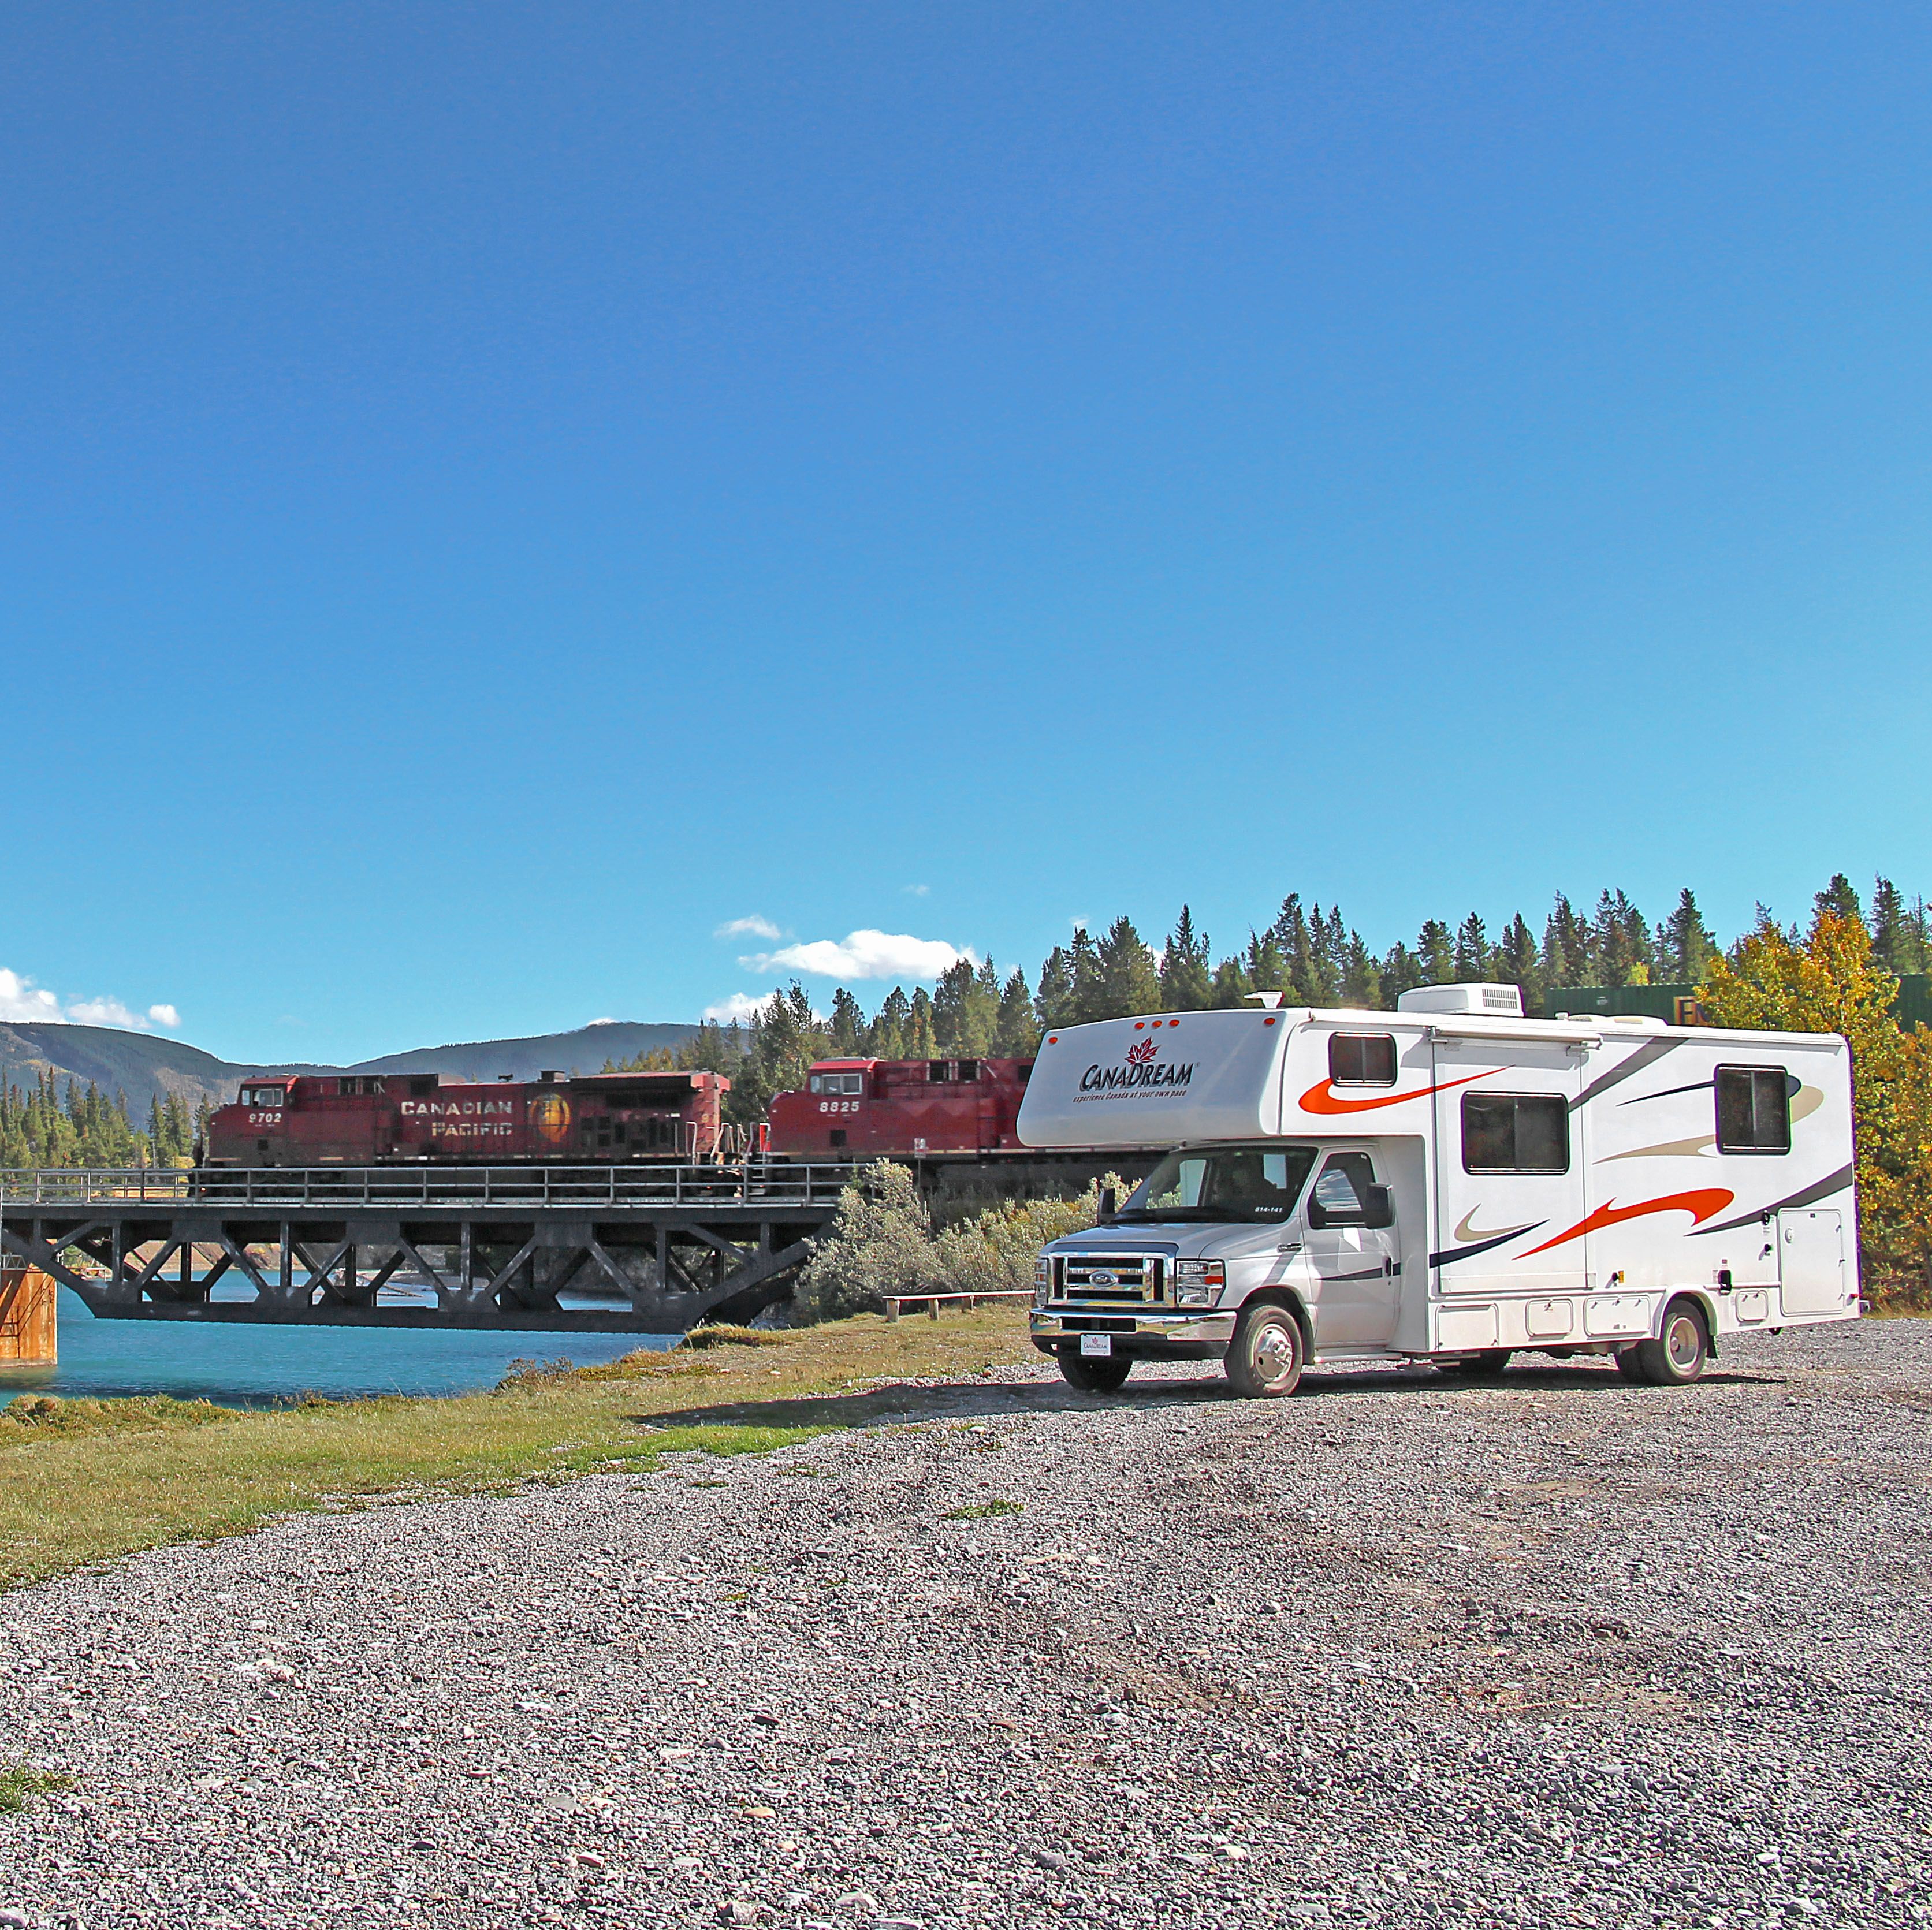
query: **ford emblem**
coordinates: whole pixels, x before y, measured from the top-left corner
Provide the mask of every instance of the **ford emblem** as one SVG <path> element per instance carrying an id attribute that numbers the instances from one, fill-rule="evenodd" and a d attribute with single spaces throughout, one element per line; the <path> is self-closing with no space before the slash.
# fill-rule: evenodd
<path id="1" fill-rule="evenodd" d="M 1094 1285 L 1112 1287 L 1118 1284 L 1116 1275 L 1113 1272 L 1105 1270 L 1095 1270 L 1090 1275 L 1090 1283 Z"/>

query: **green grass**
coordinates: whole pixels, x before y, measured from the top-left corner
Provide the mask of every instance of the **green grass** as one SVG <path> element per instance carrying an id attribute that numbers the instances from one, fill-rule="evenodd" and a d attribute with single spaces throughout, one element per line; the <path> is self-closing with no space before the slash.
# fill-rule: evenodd
<path id="1" fill-rule="evenodd" d="M 72 1779 L 62 1774 L 37 1769 L 23 1762 L 0 1767 L 0 1815 L 19 1814 L 25 1809 L 31 1797 L 62 1791 L 73 1786 Z"/>
<path id="2" fill-rule="evenodd" d="M 521 1363 L 496 1391 L 460 1398 L 305 1402 L 275 1411 L 248 1413 L 152 1398 L 130 1401 L 58 1401 L 28 1395 L 26 1413 L 0 1421 L 0 1587 L 15 1586 L 152 1546 L 246 1533 L 280 1514 L 364 1505 L 384 1497 L 508 1490 L 602 1469 L 654 1470 L 670 1453 L 762 1454 L 839 1427 L 868 1424 L 890 1409 L 896 1380 L 966 1378 L 994 1364 L 1032 1359 L 1024 1311 L 1004 1305 L 940 1320 L 891 1323 L 872 1315 L 734 1344 L 715 1331 L 698 1347 L 634 1353 L 607 1365 L 577 1370 L 565 1362 Z"/>

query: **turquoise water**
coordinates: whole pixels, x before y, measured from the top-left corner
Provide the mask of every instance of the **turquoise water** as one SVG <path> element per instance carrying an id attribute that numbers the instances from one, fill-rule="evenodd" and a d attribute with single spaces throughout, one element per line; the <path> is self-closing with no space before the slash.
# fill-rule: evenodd
<path id="1" fill-rule="evenodd" d="M 494 1386 L 514 1359 L 568 1359 L 580 1366 L 612 1360 L 639 1347 L 668 1347 L 674 1337 L 574 1333 L 442 1332 L 375 1328 L 270 1327 L 94 1319 L 77 1296 L 64 1288 L 58 1296 L 59 1365 L 55 1369 L 0 1371 L 0 1405 L 26 1391 L 94 1398 L 159 1393 L 234 1406 L 260 1406 L 310 1392 L 338 1398 L 383 1394 L 452 1395 Z"/>

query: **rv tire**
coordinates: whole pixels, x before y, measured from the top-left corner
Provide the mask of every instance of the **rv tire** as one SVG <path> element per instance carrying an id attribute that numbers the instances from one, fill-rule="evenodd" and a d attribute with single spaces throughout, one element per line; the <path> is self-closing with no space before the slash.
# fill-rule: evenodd
<path id="1" fill-rule="evenodd" d="M 1672 1301 L 1666 1310 L 1659 1335 L 1640 1343 L 1634 1350 L 1640 1379 L 1654 1386 L 1682 1386 L 1700 1378 L 1711 1357 L 1709 1331 L 1704 1311 L 1694 1300 L 1686 1297 Z"/>
<path id="2" fill-rule="evenodd" d="M 1224 1372 L 1234 1391 L 1245 1398 L 1278 1398 L 1293 1393 L 1300 1384 L 1306 1354 L 1306 1335 L 1293 1308 L 1272 1300 L 1250 1302 L 1242 1308 L 1224 1362 Z"/>
<path id="3" fill-rule="evenodd" d="M 1082 1392 L 1110 1393 L 1118 1391 L 1128 1378 L 1134 1363 L 1130 1357 L 1118 1354 L 1099 1357 L 1083 1356 L 1075 1349 L 1066 1349 L 1058 1352 L 1058 1360 L 1062 1377 L 1069 1386 Z"/>
<path id="4" fill-rule="evenodd" d="M 1618 1350 L 1614 1356 L 1614 1364 L 1619 1374 L 1627 1380 L 1637 1383 L 1643 1383 L 1646 1378 L 1640 1356 L 1639 1347 L 1634 1345 Z"/>

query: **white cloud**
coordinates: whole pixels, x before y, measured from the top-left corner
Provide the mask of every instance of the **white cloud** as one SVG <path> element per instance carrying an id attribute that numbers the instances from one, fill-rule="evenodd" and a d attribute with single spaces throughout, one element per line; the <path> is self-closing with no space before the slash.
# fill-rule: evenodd
<path id="1" fill-rule="evenodd" d="M 929 895 L 931 887 L 928 883 L 909 884 L 902 889 L 908 894 L 922 898 Z"/>
<path id="2" fill-rule="evenodd" d="M 705 1020 L 724 1023 L 747 1021 L 754 1014 L 761 1011 L 778 995 L 775 991 L 757 996 L 736 992 L 722 1002 L 705 1007 L 700 1017 Z"/>
<path id="3" fill-rule="evenodd" d="M 25 978 L 8 969 L 0 968 L 0 1022 L 61 1022 L 64 1016 L 54 994 L 35 986 L 31 979 Z"/>
<path id="4" fill-rule="evenodd" d="M 789 946 L 774 952 L 754 955 L 739 961 L 747 969 L 761 974 L 772 971 L 791 971 L 843 979 L 935 979 L 962 959 L 974 960 L 976 955 L 943 941 L 866 929 L 851 932 L 842 941 L 824 940 Z"/>
<path id="5" fill-rule="evenodd" d="M 68 1023 L 140 1031 L 151 1030 L 156 1024 L 174 1028 L 180 1024 L 178 1012 L 171 1003 L 152 1005 L 146 1016 L 136 1014 L 120 1000 L 110 996 L 62 1000 L 56 994 L 12 970 L 0 967 L 0 1023 Z"/>
<path id="6" fill-rule="evenodd" d="M 587 1026 L 592 1027 L 606 1026 L 617 1023 L 614 1017 L 606 1016 L 595 1018 L 587 1022 Z"/>
<path id="7" fill-rule="evenodd" d="M 717 928 L 714 936 L 719 938 L 752 936 L 773 940 L 782 936 L 779 928 L 761 916 L 754 914 L 728 922 Z"/>

